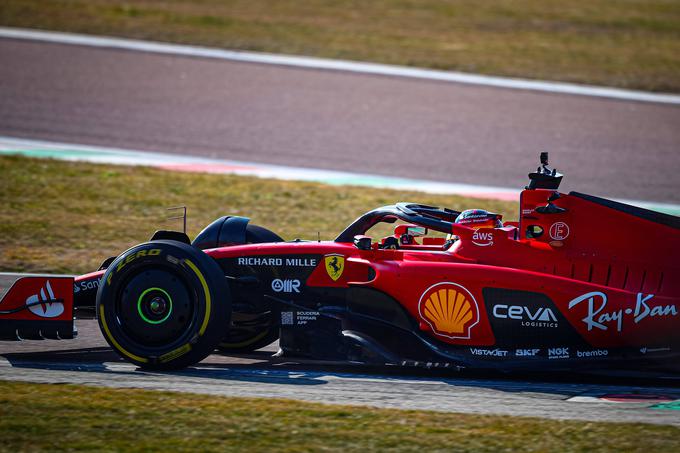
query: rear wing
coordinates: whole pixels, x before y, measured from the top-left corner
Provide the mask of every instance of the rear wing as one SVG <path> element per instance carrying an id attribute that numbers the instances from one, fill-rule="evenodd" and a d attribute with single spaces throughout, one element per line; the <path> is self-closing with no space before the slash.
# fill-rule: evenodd
<path id="1" fill-rule="evenodd" d="M 0 278 L 0 340 L 45 339 L 73 339 L 77 333 L 75 328 L 73 312 L 74 286 L 74 279 L 70 276 L 2 274 Z"/>

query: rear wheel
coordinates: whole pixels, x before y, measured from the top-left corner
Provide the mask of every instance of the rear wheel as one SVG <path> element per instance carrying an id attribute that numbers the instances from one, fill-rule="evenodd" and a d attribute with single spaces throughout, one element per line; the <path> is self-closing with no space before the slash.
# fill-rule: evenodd
<path id="1" fill-rule="evenodd" d="M 232 325 L 227 334 L 218 345 L 218 349 L 223 352 L 232 353 L 242 353 L 251 352 L 267 346 L 277 340 L 279 336 L 279 329 L 272 314 L 269 310 L 268 312 L 247 313 L 243 312 L 235 313 Z"/>
<path id="2" fill-rule="evenodd" d="M 218 346 L 219 351 L 229 353 L 240 353 L 251 352 L 266 346 L 277 340 L 279 336 L 279 329 L 271 309 L 271 302 L 265 301 L 264 305 L 256 308 L 248 306 L 233 312 L 232 325 Z M 250 244 L 273 242 L 283 242 L 282 238 L 264 227 L 248 224 L 246 231 L 246 242 Z"/>
<path id="3" fill-rule="evenodd" d="M 97 294 L 97 312 L 99 324 L 105 338 L 114 350 L 125 359 L 144 368 L 158 370 L 179 369 L 199 362 L 212 352 L 222 338 L 225 325 L 229 325 L 231 309 L 230 297 L 223 274 L 215 261 L 200 250 L 186 244 L 169 240 L 161 240 L 138 245 L 121 254 L 107 269 Z"/>

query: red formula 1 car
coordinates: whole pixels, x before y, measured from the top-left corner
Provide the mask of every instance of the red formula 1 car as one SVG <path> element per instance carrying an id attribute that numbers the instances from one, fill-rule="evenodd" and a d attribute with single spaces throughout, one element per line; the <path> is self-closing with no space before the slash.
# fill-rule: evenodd
<path id="1" fill-rule="evenodd" d="M 252 351 L 279 339 L 280 355 L 377 364 L 513 369 L 676 368 L 680 365 L 680 218 L 576 192 L 558 193 L 562 175 L 549 168 L 544 154 L 541 167 L 529 175 L 530 183 L 520 195 L 519 221 L 502 223 L 499 216 L 481 211 L 463 212 L 411 203 L 380 207 L 361 216 L 331 241 L 284 241 L 269 230 L 250 224 L 246 217 L 225 216 L 211 223 L 191 242 L 183 232 L 158 231 L 151 240 L 106 261 L 99 271 L 77 277 L 25 277 L 18 280 L 0 301 L 0 333 L 7 338 L 73 338 L 73 314 L 94 310 L 104 336 L 113 349 L 126 360 L 148 369 L 173 369 L 197 363 L 217 348 L 227 352 Z M 395 224 L 393 235 L 374 240 L 366 234 L 378 224 Z"/>

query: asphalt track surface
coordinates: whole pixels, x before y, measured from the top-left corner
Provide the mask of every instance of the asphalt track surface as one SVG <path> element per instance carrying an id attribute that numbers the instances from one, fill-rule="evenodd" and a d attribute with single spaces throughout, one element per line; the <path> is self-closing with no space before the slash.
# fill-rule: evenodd
<path id="1" fill-rule="evenodd" d="M 79 339 L 67 341 L 26 341 L 19 343 L 0 343 L 0 379 L 45 383 L 70 383 L 108 387 L 153 389 L 243 397 L 284 398 L 315 402 L 407 409 L 418 409 L 479 414 L 495 414 L 595 421 L 634 422 L 680 426 L 680 410 L 651 409 L 652 402 L 608 402 L 599 398 L 603 395 L 637 394 L 646 397 L 662 397 L 668 399 L 680 399 L 680 389 L 672 386 L 679 381 L 637 381 L 632 384 L 627 381 L 588 377 L 573 378 L 484 375 L 466 372 L 366 368 L 358 366 L 322 365 L 318 363 L 270 357 L 276 350 L 275 345 L 250 354 L 230 357 L 218 354 L 212 355 L 198 365 L 179 372 L 154 373 L 141 371 L 118 358 L 107 346 L 94 320 L 80 320 L 79 325 Z"/>
<path id="2" fill-rule="evenodd" d="M 551 151 L 553 164 L 568 175 L 562 188 L 613 197 L 664 202 L 680 202 L 680 106 L 534 92 L 431 81 L 203 59 L 0 38 L 0 135 L 196 155 L 236 160 L 371 173 L 450 182 L 520 188 L 526 181 L 526 173 L 536 165 L 538 151 Z"/>
<path id="3" fill-rule="evenodd" d="M 309 70 L 0 39 L 0 135 L 129 148 L 297 166 L 364 172 L 463 183 L 515 187 L 525 182 L 527 170 L 535 165 L 537 151 L 550 150 L 554 164 L 569 175 L 563 188 L 623 198 L 673 202 L 680 201 L 679 107 L 376 76 Z M 172 390 L 235 396 L 293 398 L 307 401 L 486 414 L 499 414 L 599 421 L 627 421 L 680 426 L 679 411 L 652 408 L 651 401 L 614 403 L 600 399 L 604 395 L 632 395 L 669 400 L 680 399 L 677 379 L 612 379 L 578 376 L 505 376 L 418 370 L 360 368 L 272 358 L 275 347 L 236 357 L 214 354 L 197 366 L 177 373 L 146 373 L 120 360 L 104 342 L 95 321 L 81 320 L 78 340 L 0 343 L 0 379 Z"/>
<path id="4" fill-rule="evenodd" d="M 560 374 L 540 375 L 506 375 L 466 371 L 413 369 L 393 367 L 367 367 L 358 365 L 332 364 L 271 356 L 278 350 L 276 344 L 250 354 L 231 356 L 213 354 L 197 365 L 181 371 L 159 373 L 142 371 L 119 358 L 107 345 L 95 320 L 77 320 L 78 336 L 75 340 L 53 340 L 10 342 L 0 342 L 0 379 L 42 383 L 65 383 L 124 388 L 137 388 L 211 394 L 238 397 L 286 398 L 313 402 L 479 414 L 490 414 L 598 421 L 646 423 L 680 426 L 680 410 L 653 408 L 655 402 L 680 401 L 680 377 L 657 375 L 653 378 L 648 375 L 623 378 Z M 0 286 L 7 287 L 15 278 L 0 274 Z M 625 402 L 611 402 L 601 397 L 609 395 Z"/>

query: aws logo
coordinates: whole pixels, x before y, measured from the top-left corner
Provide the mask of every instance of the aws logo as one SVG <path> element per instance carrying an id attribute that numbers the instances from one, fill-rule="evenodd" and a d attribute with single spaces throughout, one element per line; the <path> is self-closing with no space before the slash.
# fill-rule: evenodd
<path id="1" fill-rule="evenodd" d="M 436 335 L 452 339 L 468 339 L 472 328 L 479 322 L 479 308 L 474 296 L 464 287 L 455 283 L 444 282 L 433 285 L 423 293 L 419 301 L 418 308 L 420 316 L 430 327 Z"/>
<path id="2" fill-rule="evenodd" d="M 472 240 L 473 244 L 484 247 L 487 246 L 492 246 L 494 242 L 493 234 L 491 231 L 477 230 L 472 234 Z"/>

